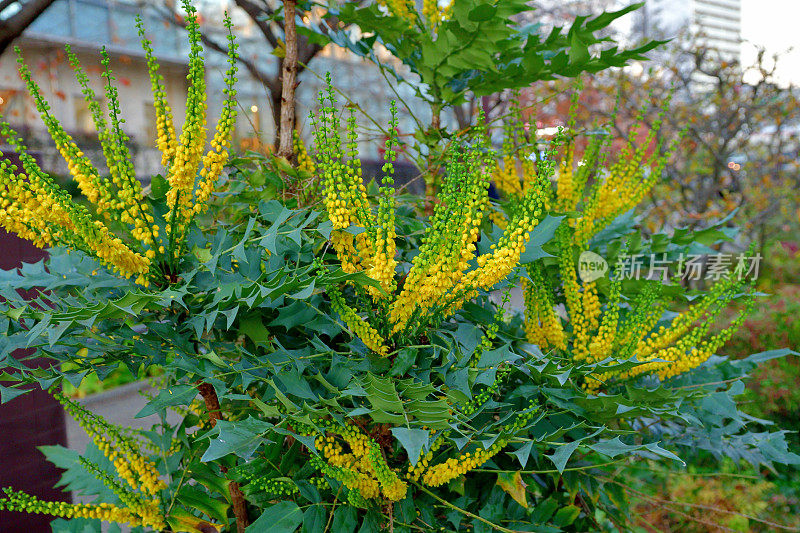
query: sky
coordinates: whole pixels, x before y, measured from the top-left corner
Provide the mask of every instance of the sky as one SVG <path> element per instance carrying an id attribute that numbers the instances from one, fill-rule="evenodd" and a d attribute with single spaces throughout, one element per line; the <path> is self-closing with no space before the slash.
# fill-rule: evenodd
<path id="1" fill-rule="evenodd" d="M 790 48 L 795 48 L 788 54 L 781 58 L 777 72 L 779 80 L 784 83 L 791 82 L 800 86 L 800 0 L 742 0 L 742 38 L 755 44 L 764 46 L 769 54 L 783 52 Z M 753 48 L 745 44 L 743 48 L 743 65 L 751 64 L 755 54 Z"/>

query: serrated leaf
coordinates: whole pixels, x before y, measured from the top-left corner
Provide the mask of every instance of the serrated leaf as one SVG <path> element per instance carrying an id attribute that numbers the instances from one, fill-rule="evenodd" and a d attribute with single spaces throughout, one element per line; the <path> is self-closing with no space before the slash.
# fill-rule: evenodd
<path id="1" fill-rule="evenodd" d="M 546 455 L 555 465 L 559 473 L 563 473 L 563 471 L 569 458 L 578 447 L 580 445 L 580 441 L 573 441 L 558 446 L 552 455 Z"/>
<path id="2" fill-rule="evenodd" d="M 198 462 L 194 462 L 189 468 L 191 478 L 204 486 L 213 494 L 217 494 L 223 497 L 230 502 L 230 497 L 229 488 L 230 480 L 227 479 L 214 472 L 212 468 L 206 464 Z"/>
<path id="3" fill-rule="evenodd" d="M 429 432 L 426 430 L 401 427 L 395 427 L 390 430 L 406 451 L 412 466 L 417 464 L 422 450 L 427 444 L 429 439 Z"/>
<path id="4" fill-rule="evenodd" d="M 158 395 L 136 414 L 134 418 L 140 418 L 156 414 L 170 406 L 189 405 L 198 394 L 197 388 L 191 385 L 175 385 L 159 391 Z"/>
<path id="5" fill-rule="evenodd" d="M 588 445 L 589 448 L 597 452 L 612 458 L 612 459 L 619 455 L 627 453 L 640 448 L 640 446 L 626 444 L 621 441 L 619 436 L 617 436 L 612 439 L 601 441 L 594 444 Z"/>
<path id="6" fill-rule="evenodd" d="M 209 517 L 224 523 L 227 519 L 227 514 L 230 504 L 215 499 L 205 492 L 185 483 L 178 492 L 175 498 L 186 507 L 199 511 Z"/>
<path id="7" fill-rule="evenodd" d="M 413 348 L 403 348 L 398 351 L 393 362 L 389 372 L 389 376 L 402 376 L 407 373 L 416 361 L 418 351 Z"/>
<path id="8" fill-rule="evenodd" d="M 222 420 L 217 421 L 215 428 L 218 432 L 217 437 L 212 439 L 201 460 L 205 462 L 212 461 L 232 453 L 244 459 L 249 459 L 260 445 L 272 442 L 265 438 L 264 434 L 273 428 L 272 424 L 254 418 L 251 416 L 246 419 L 233 422 Z"/>
<path id="9" fill-rule="evenodd" d="M 6 403 L 19 396 L 29 392 L 28 390 L 11 387 L 7 387 L 0 384 L 0 403 Z"/>
<path id="10" fill-rule="evenodd" d="M 526 468 L 527 462 L 530 457 L 533 445 L 533 441 L 528 441 L 516 450 L 512 452 L 507 452 L 516 457 L 520 463 L 522 468 Z"/>
<path id="11" fill-rule="evenodd" d="M 378 377 L 368 372 L 364 378 L 363 386 L 368 400 L 374 409 L 390 413 L 400 413 L 404 412 L 404 407 L 395 387 L 393 380 L 382 377 Z"/>

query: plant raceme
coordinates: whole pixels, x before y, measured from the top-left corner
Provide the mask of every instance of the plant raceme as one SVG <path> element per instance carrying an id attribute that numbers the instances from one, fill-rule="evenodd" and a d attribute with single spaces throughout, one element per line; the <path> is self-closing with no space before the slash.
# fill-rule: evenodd
<path id="1" fill-rule="evenodd" d="M 409 271 L 401 278 L 397 275 L 395 215 L 392 161 L 396 158 L 397 141 L 393 133 L 387 141 L 383 185 L 380 189 L 377 209 L 373 211 L 366 194 L 358 159 L 355 119 L 352 113 L 347 121 L 346 150 L 341 147 L 340 122 L 335 107 L 336 98 L 329 79 L 328 95 L 320 94 L 320 111 L 318 116 L 312 115 L 317 149 L 317 169 L 325 186 L 325 203 L 333 228 L 331 242 L 345 272 L 365 272 L 380 285 L 369 289 L 371 299 L 362 299 L 370 309 L 371 322 L 360 319 L 360 310 L 345 302 L 338 290 L 332 290 L 332 302 L 352 331 L 373 351 L 384 356 L 405 343 L 411 343 L 424 331 L 450 316 L 481 290 L 489 289 L 505 278 L 517 267 L 531 232 L 544 217 L 546 206 L 546 188 L 549 176 L 543 173 L 520 199 L 519 208 L 508 222 L 503 235 L 487 254 L 476 254 L 480 228 L 489 205 L 488 190 L 494 156 L 489 148 L 484 126 L 478 125 L 471 144 L 452 145 L 445 170 L 444 185 L 430 222 Z M 396 132 L 397 125 L 395 117 L 390 124 L 390 132 Z M 392 103 L 392 114 L 396 117 L 396 109 Z"/>
<path id="2" fill-rule="evenodd" d="M 4 159 L 0 163 L 0 226 L 41 247 L 63 246 L 84 252 L 124 277 L 132 277 L 144 287 L 152 283 L 163 286 L 175 281 L 178 263 L 184 251 L 187 232 L 196 215 L 204 212 L 227 158 L 236 117 L 235 96 L 237 49 L 228 16 L 224 21 L 228 31 L 228 69 L 226 73 L 222 112 L 207 152 L 205 71 L 196 10 L 188 0 L 184 4 L 190 47 L 186 116 L 180 135 L 176 133 L 171 109 L 166 99 L 164 80 L 140 18 L 138 28 L 152 85 L 159 147 L 166 176 L 166 206 L 161 206 L 145 197 L 127 146 L 128 138 L 122 128 L 119 93 L 115 86 L 108 53 L 103 49 L 102 60 L 108 118 L 101 108 L 89 79 L 69 45 L 66 51 L 94 121 L 108 170 L 108 176 L 102 175 L 53 116 L 17 47 L 19 71 L 50 134 L 79 188 L 92 207 L 75 202 L 37 164 L 18 135 L 6 121 L 0 122 L 0 132 L 17 153 L 22 165 L 21 170 Z M 164 179 L 157 175 L 152 182 L 160 185 Z"/>
<path id="3" fill-rule="evenodd" d="M 0 510 L 17 511 L 48 514 L 56 517 L 96 519 L 137 527 L 141 526 L 162 529 L 167 525 L 162 513 L 163 505 L 159 494 L 167 487 L 159 477 L 156 467 L 140 449 L 141 445 L 135 438 L 124 434 L 123 430 L 56 392 L 55 397 L 90 436 L 94 444 L 112 464 L 115 476 L 108 473 L 97 464 L 80 457 L 82 465 L 120 499 L 122 506 L 105 503 L 93 504 L 76 504 L 42 501 L 34 496 L 7 488 L 3 490 L 5 497 L 0 497 Z"/>
<path id="4" fill-rule="evenodd" d="M 619 217 L 635 208 L 654 186 L 674 148 L 663 146 L 655 141 L 670 100 L 665 100 L 658 118 L 642 136 L 643 122 L 635 125 L 622 149 L 614 155 L 610 135 L 593 135 L 584 146 L 582 157 L 576 157 L 577 134 L 574 129 L 574 118 L 579 92 L 575 90 L 567 129 L 560 131 L 543 157 L 537 151 L 536 129 L 524 121 L 516 99 L 504 127 L 503 155 L 494 172 L 495 183 L 509 200 L 509 211 L 513 213 L 524 200 L 523 192 L 539 181 L 538 174 L 557 166 L 552 191 L 547 191 L 556 212 L 569 214 L 568 224 L 562 224 L 556 235 L 557 265 L 549 270 L 542 259 L 527 266 L 528 279 L 523 280 L 527 340 L 545 349 L 550 348 L 569 354 L 577 364 L 635 360 L 637 364 L 589 376 L 584 386 L 594 392 L 612 381 L 622 381 L 650 374 L 663 380 L 691 370 L 709 359 L 735 332 L 752 309 L 753 295 L 745 295 L 746 305 L 728 327 L 714 334 L 709 333 L 715 319 L 731 301 L 747 292 L 748 281 L 737 274 L 724 276 L 694 303 L 665 324 L 664 315 L 671 301 L 665 294 L 663 279 L 644 280 L 631 298 L 623 294 L 621 271 L 610 272 L 606 285 L 606 302 L 601 303 L 599 291 L 601 280 L 579 280 L 575 265 L 578 254 L 589 249 L 592 239 Z M 566 321 L 555 311 L 558 303 L 565 304 Z"/>

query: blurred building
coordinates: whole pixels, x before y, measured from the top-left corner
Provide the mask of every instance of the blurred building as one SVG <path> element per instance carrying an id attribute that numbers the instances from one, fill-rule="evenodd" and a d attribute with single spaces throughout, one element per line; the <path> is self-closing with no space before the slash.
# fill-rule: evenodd
<path id="1" fill-rule="evenodd" d="M 104 45 L 111 56 L 111 65 L 120 97 L 124 131 L 131 139 L 130 145 L 139 175 L 146 175 L 160 170 L 160 155 L 155 148 L 156 124 L 148 73 L 135 24 L 135 16 L 142 13 L 154 49 L 159 58 L 169 100 L 178 124 L 182 124 L 185 106 L 187 64 L 186 59 L 186 39 L 183 31 L 163 21 L 157 13 L 148 11 L 130 3 L 111 0 L 56 0 L 26 31 L 16 42 L 51 108 L 53 114 L 100 169 L 105 167 L 89 109 L 64 51 L 64 45 L 69 44 L 91 80 L 91 85 L 104 110 L 106 102 L 104 80 L 101 76 L 101 50 Z M 10 50 L 0 57 L 0 113 L 21 135 L 44 169 L 55 174 L 67 175 L 67 168 L 49 137 L 32 100 L 18 74 L 15 54 Z"/>
<path id="2" fill-rule="evenodd" d="M 671 38 L 683 32 L 687 32 L 697 39 L 697 43 L 703 45 L 718 52 L 721 58 L 739 61 L 741 53 L 741 0 L 646 0 L 644 7 L 638 11 L 639 20 L 635 25 L 635 31 L 640 37 L 660 39 Z"/>
<path id="3" fill-rule="evenodd" d="M 376 65 L 335 44 L 327 44 L 309 63 L 298 76 L 297 99 L 297 126 L 306 141 L 311 141 L 311 126 L 308 118 L 309 112 L 318 108 L 318 91 L 324 88 L 325 73 L 330 73 L 334 84 L 341 93 L 337 106 L 342 107 L 348 104 L 341 94 L 348 95 L 359 108 L 356 115 L 361 133 L 359 151 L 363 159 L 379 159 L 383 136 L 378 126 L 385 129 L 390 118 L 389 104 L 392 99 L 402 98 L 403 102 L 398 101 L 400 134 L 414 132 L 416 128 L 412 112 L 425 124 L 430 124 L 429 107 L 415 95 L 415 87 L 392 80 L 393 90 Z M 197 4 L 203 20 L 202 29 L 218 43 L 225 43 L 225 30 L 222 25 L 223 15 L 226 10 L 231 14 L 240 54 L 258 66 L 261 71 L 271 76 L 277 76 L 278 61 L 253 19 L 229 0 L 206 0 Z M 243 149 L 271 150 L 275 134 L 269 90 L 240 64 L 237 87 L 237 96 L 240 106 L 235 136 L 237 145 Z M 225 55 L 208 51 L 206 55 L 208 68 L 207 79 L 210 94 L 217 94 L 223 89 L 223 74 L 226 69 Z M 212 117 L 218 114 L 222 100 L 210 98 L 208 111 Z M 386 64 L 394 60 L 386 50 L 376 45 L 376 53 Z M 313 22 L 312 18 L 320 14 L 312 11 L 307 17 L 306 23 Z M 397 70 L 405 69 L 400 63 L 395 61 L 392 66 Z M 354 38 L 359 36 L 357 27 L 349 30 Z"/>
<path id="4" fill-rule="evenodd" d="M 156 129 L 149 78 L 135 25 L 135 15 L 141 14 L 165 79 L 168 99 L 178 126 L 183 122 L 187 84 L 187 39 L 184 29 L 164 19 L 165 10 L 156 9 L 161 0 L 57 0 L 25 32 L 15 43 L 23 49 L 23 55 L 54 114 L 99 168 L 104 168 L 104 162 L 88 108 L 64 52 L 64 45 L 69 44 L 82 62 L 101 104 L 105 103 L 99 52 L 104 45 L 108 51 L 120 94 L 124 130 L 131 139 L 130 146 L 140 178 L 161 171 L 160 156 L 154 148 Z M 364 134 L 361 139 L 362 158 L 379 159 L 383 136 L 378 126 L 386 128 L 389 118 L 389 101 L 397 96 L 374 64 L 334 45 L 329 45 L 318 54 L 299 77 L 298 98 L 298 127 L 308 141 L 311 137 L 308 113 L 317 107 L 317 93 L 323 87 L 325 74 L 331 72 L 335 86 L 361 107 L 356 117 Z M 55 149 L 18 73 L 15 54 L 10 50 L 0 57 L 0 114 L 20 133 L 45 170 L 60 175 L 67 175 L 67 167 Z M 245 150 L 271 151 L 276 126 L 272 122 L 270 91 L 239 64 L 237 93 L 239 115 L 234 134 L 234 147 Z M 278 62 L 253 20 L 231 2 L 223 0 L 197 1 L 202 31 L 216 42 L 225 45 L 225 29 L 222 24 L 224 10 L 231 11 L 240 53 L 270 75 L 276 75 Z M 221 108 L 226 55 L 206 47 L 206 79 L 208 87 L 209 128 L 212 132 Z M 415 95 L 414 87 L 400 84 L 395 90 L 424 123 L 430 123 L 424 114 L 429 110 Z M 399 101 L 401 134 L 416 129 L 410 113 Z"/>

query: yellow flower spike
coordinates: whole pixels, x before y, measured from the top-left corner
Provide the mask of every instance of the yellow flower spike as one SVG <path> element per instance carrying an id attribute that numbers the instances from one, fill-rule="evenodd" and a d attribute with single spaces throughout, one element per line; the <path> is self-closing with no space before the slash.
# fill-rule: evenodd
<path id="1" fill-rule="evenodd" d="M 415 313 L 423 317 L 438 306 L 445 308 L 446 315 L 475 289 L 465 287 L 469 274 L 465 274 L 476 249 L 475 244 L 479 235 L 478 227 L 488 203 L 486 192 L 490 177 L 489 157 L 476 150 L 468 150 L 464 155 L 454 146 L 447 164 L 446 175 L 439 202 L 436 206 L 418 255 L 413 259 L 411 269 L 406 278 L 403 289 L 391 307 L 389 316 L 396 332 L 405 328 Z M 487 145 L 482 118 L 477 127 L 477 137 L 483 147 Z"/>
<path id="2" fill-rule="evenodd" d="M 573 180 L 574 141 L 570 138 L 565 145 L 565 152 L 559 166 L 557 177 L 557 199 L 556 208 L 562 212 L 574 209 L 575 205 L 576 189 Z"/>
<path id="3" fill-rule="evenodd" d="M 162 530 L 166 525 L 162 517 L 150 514 L 146 517 L 140 516 L 130 510 L 106 503 L 96 504 L 71 504 L 64 502 L 58 502 L 44 501 L 32 495 L 10 489 L 3 489 L 4 497 L 0 497 L 0 510 L 24 512 L 42 514 L 68 519 L 75 518 L 88 518 L 135 527 L 151 527 Z"/>
<path id="4" fill-rule="evenodd" d="M 159 493 L 166 488 L 166 484 L 160 479 L 156 466 L 144 456 L 133 439 L 124 436 L 117 427 L 110 424 L 103 418 L 86 410 L 79 405 L 60 394 L 54 393 L 54 397 L 88 434 L 95 444 L 112 463 L 117 473 L 132 489 L 141 491 L 148 499 L 153 500 L 157 499 Z"/>
<path id="5" fill-rule="evenodd" d="M 32 78 L 30 70 L 24 62 L 20 48 L 15 46 L 19 75 L 25 83 L 29 93 L 33 99 L 36 107 L 51 137 L 55 142 L 57 149 L 64 159 L 70 173 L 81 191 L 92 203 L 96 204 L 103 193 L 102 184 L 98 172 L 77 146 L 72 139 L 64 130 L 60 123 L 49 111 L 49 106 L 42 96 L 39 87 Z"/>
<path id="6" fill-rule="evenodd" d="M 473 451 L 460 454 L 435 465 L 428 465 L 420 477 L 423 484 L 435 487 L 440 486 L 481 466 L 497 454 L 509 443 L 510 439 L 522 429 L 531 419 L 538 409 L 532 402 L 528 409 L 518 414 L 513 422 L 504 428 L 501 435 L 489 448 L 477 448 Z M 426 464 L 431 460 L 427 455 L 424 460 Z"/>
<path id="7" fill-rule="evenodd" d="M 16 174 L 16 168 L 10 166 L 4 161 L 0 162 L 0 185 L 5 186 L 0 212 L 0 221 L 7 230 L 14 231 L 38 245 L 50 245 L 57 244 L 81 250 L 110 266 L 125 276 L 145 274 L 149 268 L 149 260 L 131 249 L 111 234 L 110 230 L 99 221 L 93 221 L 86 207 L 73 202 L 69 194 L 60 189 L 39 167 L 17 135 L 6 123 L 0 123 L 0 132 L 16 150 L 27 174 Z"/>
<path id="8" fill-rule="evenodd" d="M 166 92 L 162 75 L 158 73 L 159 65 L 153 53 L 152 42 L 145 37 L 145 29 L 140 15 L 136 15 L 136 22 L 137 31 L 141 41 L 142 48 L 145 54 L 154 100 L 154 106 L 156 113 L 157 147 L 162 153 L 162 166 L 168 166 L 173 159 L 177 146 L 176 134 L 171 109 L 166 99 Z"/>
<path id="9" fill-rule="evenodd" d="M 387 8 L 390 14 L 406 21 L 409 26 L 413 26 L 416 20 L 416 6 L 412 0 L 378 0 L 379 4 Z"/>
<path id="10" fill-rule="evenodd" d="M 200 180 L 196 191 L 193 209 L 194 213 L 204 213 L 208 207 L 208 200 L 228 158 L 231 138 L 237 115 L 234 85 L 236 81 L 237 63 L 236 43 L 232 31 L 232 22 L 226 12 L 224 23 L 228 31 L 228 69 L 226 76 L 224 93 L 226 97 L 214 136 L 211 142 L 212 150 L 208 151 L 201 163 Z"/>
<path id="11" fill-rule="evenodd" d="M 312 158 L 309 154 L 305 145 L 300 137 L 299 133 L 295 130 L 293 133 L 293 146 L 297 159 L 298 168 L 301 172 L 305 172 L 313 175 L 316 171 L 316 167 Z"/>
<path id="12" fill-rule="evenodd" d="M 353 335 L 359 338 L 369 349 L 378 354 L 384 356 L 388 355 L 388 349 L 382 336 L 366 321 L 359 316 L 354 309 L 346 304 L 341 294 L 335 289 L 329 289 L 328 293 L 330 294 L 332 308 L 338 313 Z"/>
<path id="13" fill-rule="evenodd" d="M 394 293 L 396 287 L 395 270 L 397 263 L 395 257 L 396 252 L 395 233 L 395 203 L 393 183 L 394 165 L 397 155 L 396 149 L 399 144 L 397 140 L 398 124 L 396 103 L 392 101 L 390 109 L 392 117 L 389 122 L 389 135 L 386 142 L 385 163 L 383 167 L 384 176 L 379 192 L 380 196 L 376 217 L 376 235 L 374 245 L 374 256 L 372 260 L 372 267 L 369 273 L 372 278 L 379 282 L 382 288 L 388 294 L 382 295 L 376 288 L 371 288 L 373 299 L 378 300 L 385 298 Z"/>
<path id="14" fill-rule="evenodd" d="M 122 122 L 118 89 L 113 85 L 114 77 L 110 67 L 110 59 L 104 47 L 101 51 L 104 70 L 102 76 L 107 80 L 105 89 L 108 106 L 110 128 L 108 143 L 113 154 L 112 177 L 117 188 L 116 194 L 118 198 L 116 208 L 120 213 L 121 221 L 132 226 L 131 234 L 134 240 L 141 242 L 147 246 L 152 246 L 154 242 L 153 226 L 154 221 L 149 204 L 143 201 L 143 193 L 141 185 L 135 175 L 135 170 L 127 144 L 129 140 L 121 126 Z"/>
<path id="15" fill-rule="evenodd" d="M 311 115 L 316 147 L 315 169 L 321 179 L 325 205 L 333 230 L 329 239 L 345 272 L 352 273 L 363 271 L 378 282 L 383 292 L 374 287 L 368 289 L 375 303 L 381 306 L 381 323 L 368 324 L 358 316 L 357 310 L 346 306 L 340 294 L 331 295 L 333 304 L 355 335 L 359 336 L 372 351 L 387 353 L 387 339 L 396 335 L 416 336 L 430 320 L 448 316 L 480 290 L 490 288 L 509 275 L 518 264 L 533 229 L 543 217 L 549 200 L 552 170 L 545 167 L 529 180 L 527 192 L 520 198 L 521 205 L 505 228 L 504 235 L 491 251 L 475 259 L 476 245 L 484 215 L 490 208 L 487 191 L 494 167 L 494 157 L 489 145 L 484 122 L 480 119 L 470 143 L 454 143 L 449 147 L 442 190 L 416 256 L 398 294 L 394 295 L 398 282 L 396 274 L 394 204 L 391 185 L 392 164 L 396 157 L 396 118 L 391 119 L 384 176 L 375 213 L 368 202 L 357 158 L 357 146 L 352 108 L 347 124 L 346 152 L 339 132 L 340 121 L 335 108 L 336 96 L 328 76 L 328 90 L 319 95 L 320 112 Z M 551 315 L 547 326 L 557 338 L 557 324 Z M 509 161 L 509 167 L 516 167 L 517 163 Z"/>
<path id="16" fill-rule="evenodd" d="M 333 475 L 351 489 L 356 489 L 365 499 L 376 498 L 381 494 L 390 501 L 399 501 L 405 497 L 408 485 L 398 477 L 388 466 L 376 442 L 360 431 L 356 426 L 351 425 L 343 428 L 337 426 L 329 428 L 331 435 L 317 437 L 315 441 L 316 447 L 322 452 L 322 456 L 329 465 L 336 468 Z M 345 453 L 334 435 L 338 435 L 346 442 L 352 453 Z"/>
<path id="17" fill-rule="evenodd" d="M 556 314 L 551 297 L 551 289 L 545 282 L 540 265 L 534 264 L 528 267 L 528 271 L 531 281 L 523 280 L 523 290 L 525 305 L 525 330 L 528 341 L 545 350 L 550 345 L 560 349 L 566 349 L 565 335 L 560 317 Z"/>
<path id="18" fill-rule="evenodd" d="M 321 107 L 320 122 L 312 112 L 311 118 L 314 129 L 319 165 L 325 197 L 325 206 L 333 226 L 331 241 L 346 272 L 355 272 L 372 268 L 375 253 L 374 244 L 377 237 L 376 221 L 372 213 L 363 183 L 357 149 L 356 121 L 352 107 L 347 122 L 347 153 L 343 151 L 339 132 L 340 122 L 334 108 L 336 97 L 328 75 L 328 94 L 320 90 L 319 101 Z M 354 236 L 348 229 L 354 226 L 364 230 Z"/>
<path id="19" fill-rule="evenodd" d="M 186 14 L 185 20 L 190 42 L 189 65 L 189 86 L 186 105 L 186 116 L 174 157 L 167 174 L 167 180 L 170 186 L 167 195 L 167 203 L 174 214 L 169 230 L 182 238 L 186 227 L 194 212 L 192 207 L 193 193 L 196 178 L 201 162 L 206 141 L 206 117 L 207 113 L 205 75 L 205 70 L 196 9 L 189 0 L 185 0 L 183 4 Z"/>
<path id="20" fill-rule="evenodd" d="M 591 361 L 600 361 L 612 355 L 612 351 L 614 347 L 614 341 L 617 334 L 618 324 L 620 313 L 620 303 L 621 277 L 618 275 L 612 278 L 610 295 L 608 301 L 606 312 L 603 314 L 597 334 L 589 343 L 589 357 Z"/>
<path id="21" fill-rule="evenodd" d="M 369 462 L 364 462 L 364 455 L 357 447 L 352 447 L 353 453 L 342 453 L 342 448 L 336 441 L 335 436 L 318 436 L 315 442 L 317 448 L 322 451 L 322 459 L 316 456 L 311 459 L 312 463 L 316 466 L 326 475 L 338 480 L 351 490 L 355 491 L 365 499 L 377 498 L 380 494 L 380 485 L 372 470 Z M 351 428 L 344 430 L 337 428 L 332 428 L 333 431 L 339 434 L 349 443 L 355 438 L 355 431 Z"/>

